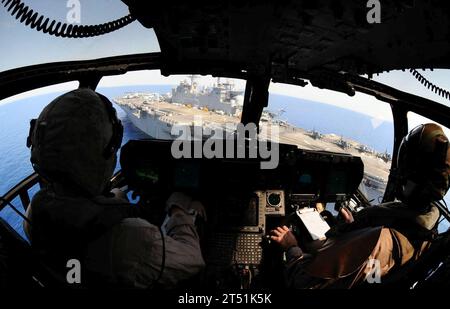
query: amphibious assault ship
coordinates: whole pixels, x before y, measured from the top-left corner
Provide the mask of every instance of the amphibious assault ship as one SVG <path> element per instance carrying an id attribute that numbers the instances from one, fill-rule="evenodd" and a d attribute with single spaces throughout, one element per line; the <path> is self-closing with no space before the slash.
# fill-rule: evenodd
<path id="1" fill-rule="evenodd" d="M 190 76 L 192 82 L 183 81 L 173 89 L 171 94 L 166 95 L 162 95 L 155 93 L 129 93 L 121 97 L 114 100 L 125 112 L 132 123 L 143 132 L 152 137 L 158 139 L 173 139 L 175 134 L 170 134 L 174 125 L 181 126 L 189 126 L 194 133 L 194 127 L 209 128 L 213 130 L 219 127 L 224 131 L 234 131 L 236 125 L 240 122 L 239 117 L 241 113 L 243 100 L 242 91 L 236 90 L 231 82 L 220 82 L 219 78 L 216 84 L 212 87 L 200 89 L 199 85 L 194 81 L 196 77 Z"/>

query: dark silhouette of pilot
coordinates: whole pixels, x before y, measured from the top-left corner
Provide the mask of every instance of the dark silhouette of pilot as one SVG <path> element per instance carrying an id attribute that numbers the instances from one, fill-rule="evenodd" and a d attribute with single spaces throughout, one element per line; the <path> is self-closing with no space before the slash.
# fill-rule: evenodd
<path id="1" fill-rule="evenodd" d="M 109 185 L 116 163 L 116 153 L 121 145 L 123 128 L 110 101 L 105 96 L 88 89 L 78 89 L 58 97 L 43 110 L 31 129 L 28 143 L 31 148 L 31 161 L 34 168 L 46 183 L 34 197 L 27 215 L 31 218 L 32 226 L 26 226 L 33 247 L 40 257 L 59 272 L 67 273 L 67 260 L 79 259 L 82 271 L 81 283 L 87 286 L 108 284 L 129 287 L 151 288 L 157 282 L 160 287 L 174 287 L 179 282 L 199 272 L 204 266 L 192 210 L 202 210 L 201 204 L 181 193 L 175 193 L 168 199 L 166 208 L 169 216 L 165 222 L 164 231 L 142 218 L 141 208 L 131 204 L 125 199 L 111 195 Z"/>
<path id="2" fill-rule="evenodd" d="M 349 288 L 366 281 L 370 283 L 380 283 L 383 277 L 407 264 L 416 261 L 429 247 L 436 232 L 440 212 L 433 202 L 443 199 L 449 188 L 450 162 L 450 152 L 448 139 L 440 126 L 431 123 L 415 127 L 402 141 L 398 155 L 398 181 L 395 201 L 365 208 L 354 215 L 346 209 L 342 209 L 341 214 L 345 220 L 345 224 L 338 224 L 328 233 L 329 237 L 322 247 L 312 254 L 304 252 L 299 246 L 296 238 L 286 226 L 279 227 L 271 231 L 271 239 L 280 245 L 287 255 L 286 274 L 289 286 L 299 288 L 315 288 L 334 287 Z"/>

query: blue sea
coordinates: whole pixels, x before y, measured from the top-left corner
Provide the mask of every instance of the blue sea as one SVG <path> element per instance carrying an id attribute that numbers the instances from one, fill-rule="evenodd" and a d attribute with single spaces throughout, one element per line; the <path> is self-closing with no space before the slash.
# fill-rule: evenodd
<path id="1" fill-rule="evenodd" d="M 296 126 L 309 130 L 314 129 L 324 134 L 333 133 L 365 144 L 380 152 L 391 151 L 392 147 L 393 126 L 392 122 L 384 122 L 374 128 L 369 116 L 330 105 L 280 95 L 270 94 L 269 110 L 276 112 L 280 110 L 285 111 L 281 118 Z M 26 146 L 26 140 L 29 129 L 29 122 L 32 118 L 36 118 L 44 107 L 62 93 L 53 93 L 20 100 L 11 103 L 0 105 L 0 196 L 4 194 L 24 178 L 33 172 L 29 159 L 29 150 Z M 163 94 L 170 92 L 174 86 L 169 85 L 132 86 L 109 88 L 102 88 L 97 90 L 111 99 L 121 96 L 127 92 L 155 92 Z M 116 106 L 118 114 L 124 125 L 124 143 L 131 139 L 147 138 L 147 136 L 138 129 L 127 119 L 126 115 L 120 108 Z M 22 228 L 22 219 L 8 207 L 0 211 L 0 216 L 6 219 L 20 234 L 24 236 Z M 17 208 L 21 203 L 17 200 L 12 202 Z"/>

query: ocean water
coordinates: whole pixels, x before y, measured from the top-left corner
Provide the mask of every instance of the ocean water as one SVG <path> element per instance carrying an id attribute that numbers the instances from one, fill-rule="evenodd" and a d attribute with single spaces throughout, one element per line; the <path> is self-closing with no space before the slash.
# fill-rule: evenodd
<path id="1" fill-rule="evenodd" d="M 325 104 L 285 96 L 270 94 L 269 109 L 275 112 L 281 109 L 286 111 L 280 118 L 286 120 L 290 123 L 308 130 L 314 129 L 322 133 L 332 133 L 355 140 L 372 147 L 381 152 L 392 150 L 393 127 L 391 122 L 383 122 L 374 128 L 370 117 L 359 113 Z M 26 139 L 28 135 L 30 120 L 37 117 L 44 107 L 61 93 L 53 93 L 20 100 L 7 104 L 0 105 L 0 197 L 24 178 L 33 172 L 29 159 L 30 152 L 26 145 Z M 171 91 L 172 85 L 134 86 L 108 88 L 102 88 L 97 90 L 111 99 L 122 95 L 127 92 L 155 92 L 163 94 Z M 117 114 L 124 124 L 124 143 L 131 139 L 139 139 L 148 137 L 138 129 L 127 119 L 126 114 L 116 105 Z M 23 237 L 22 220 L 9 206 L 0 211 L 0 216 L 6 219 Z M 17 199 L 13 204 L 23 212 Z"/>

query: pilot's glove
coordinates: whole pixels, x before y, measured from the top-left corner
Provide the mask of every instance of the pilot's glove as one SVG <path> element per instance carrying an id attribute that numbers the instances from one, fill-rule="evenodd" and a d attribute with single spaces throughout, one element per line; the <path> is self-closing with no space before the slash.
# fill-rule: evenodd
<path id="1" fill-rule="evenodd" d="M 190 205 L 191 209 L 195 211 L 196 215 L 200 217 L 205 221 L 207 221 L 207 218 L 205 209 L 203 205 L 200 201 L 195 200 L 193 201 L 192 201 Z"/>
<path id="2" fill-rule="evenodd" d="M 347 208 L 343 207 L 339 210 L 339 212 L 343 219 L 345 223 L 353 223 L 355 221 L 353 215 Z"/>
<path id="3" fill-rule="evenodd" d="M 169 214 L 174 206 L 182 210 L 187 214 L 195 216 L 201 216 L 206 222 L 206 213 L 203 205 L 198 201 L 194 200 L 186 194 L 179 192 L 173 192 L 166 202 L 166 210 Z"/>
<path id="4" fill-rule="evenodd" d="M 185 194 L 180 192 L 175 192 L 170 195 L 170 196 L 166 202 L 166 211 L 169 213 L 174 206 L 175 206 L 183 210 L 187 213 L 189 213 L 191 201 L 192 201 L 192 198 Z"/>

